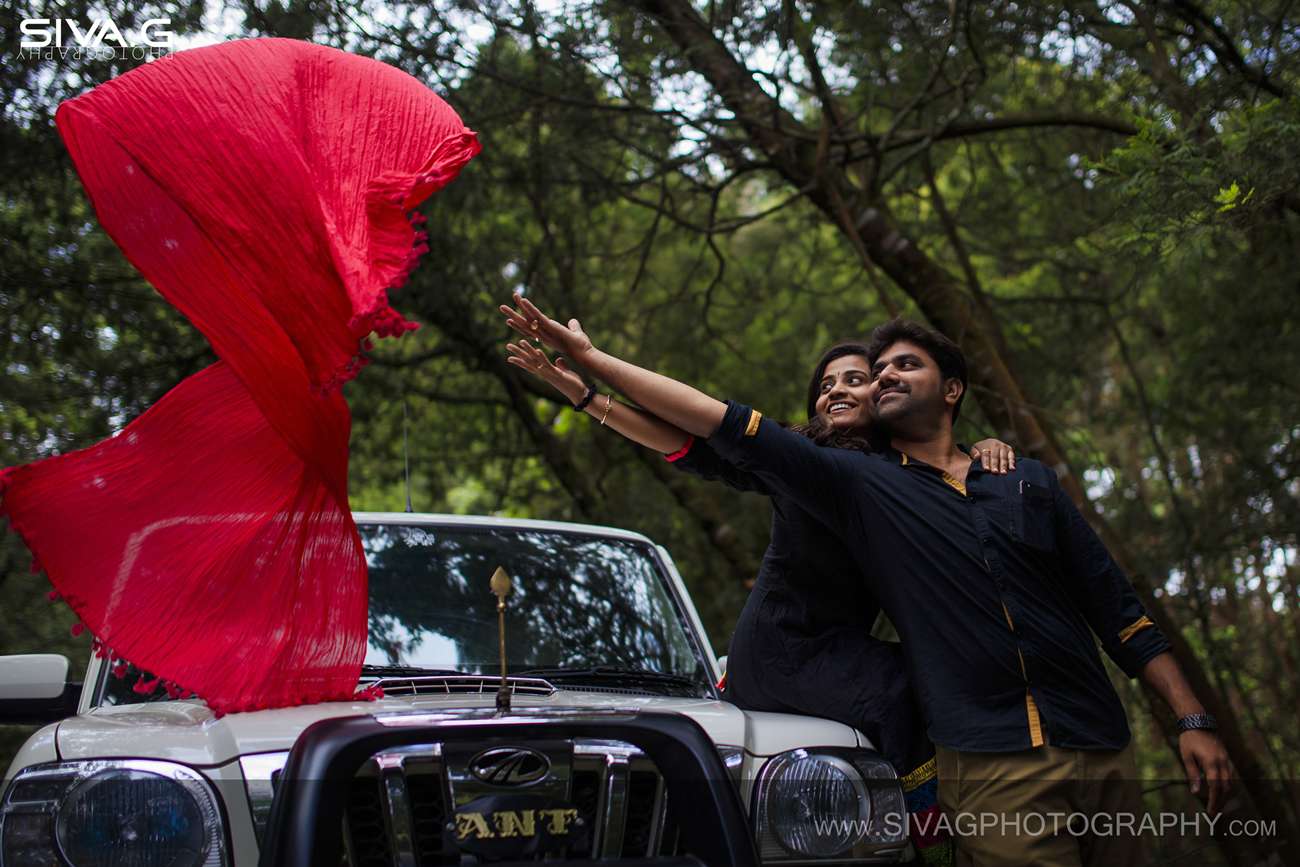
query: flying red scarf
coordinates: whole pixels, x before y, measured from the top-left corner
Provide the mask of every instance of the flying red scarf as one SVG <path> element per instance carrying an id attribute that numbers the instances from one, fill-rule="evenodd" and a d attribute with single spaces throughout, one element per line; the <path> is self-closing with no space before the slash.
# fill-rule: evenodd
<path id="1" fill-rule="evenodd" d="M 352 697 L 367 643 L 367 571 L 346 495 L 350 415 L 339 388 L 365 365 L 370 333 L 395 337 L 416 327 L 389 307 L 386 290 L 401 286 L 425 245 L 407 212 L 450 181 L 480 149 L 475 136 L 448 105 L 415 78 L 385 63 L 290 39 L 249 39 L 180 52 L 138 68 L 60 106 L 55 119 L 102 225 L 142 275 L 208 339 L 220 361 L 185 380 L 115 436 L 91 448 L 0 472 L 0 507 L 61 596 L 95 637 L 95 647 L 157 676 L 136 689 L 195 692 L 221 713 Z"/>

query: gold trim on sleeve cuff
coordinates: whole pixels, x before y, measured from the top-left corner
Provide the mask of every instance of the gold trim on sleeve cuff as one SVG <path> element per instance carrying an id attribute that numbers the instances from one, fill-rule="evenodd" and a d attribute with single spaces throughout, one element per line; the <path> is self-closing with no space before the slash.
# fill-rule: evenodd
<path id="1" fill-rule="evenodd" d="M 1155 625 L 1148 616 L 1144 615 L 1136 621 L 1119 632 L 1119 639 L 1122 644 L 1130 639 L 1133 635 L 1145 628 L 1152 627 Z"/>
<path id="2" fill-rule="evenodd" d="M 762 416 L 760 411 L 751 409 L 751 413 L 745 429 L 744 436 L 749 437 L 756 436 Z"/>

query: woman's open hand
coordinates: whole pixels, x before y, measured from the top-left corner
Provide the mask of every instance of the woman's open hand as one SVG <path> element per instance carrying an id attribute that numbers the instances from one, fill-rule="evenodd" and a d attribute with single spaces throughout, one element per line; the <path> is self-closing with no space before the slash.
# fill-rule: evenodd
<path id="1" fill-rule="evenodd" d="M 517 343 L 507 343 L 508 357 L 507 362 L 526 371 L 553 386 L 571 402 L 576 405 L 587 391 L 587 387 L 580 375 L 568 367 L 564 359 L 559 357 L 553 363 L 545 352 L 531 344 L 526 340 L 521 340 Z"/>
<path id="2" fill-rule="evenodd" d="M 529 300 L 516 292 L 514 296 L 515 308 L 502 304 L 499 309 L 505 315 L 507 325 L 525 337 L 536 339 L 554 350 L 579 361 L 594 348 L 592 342 L 582 329 L 578 319 L 570 319 L 567 326 L 547 316 Z"/>

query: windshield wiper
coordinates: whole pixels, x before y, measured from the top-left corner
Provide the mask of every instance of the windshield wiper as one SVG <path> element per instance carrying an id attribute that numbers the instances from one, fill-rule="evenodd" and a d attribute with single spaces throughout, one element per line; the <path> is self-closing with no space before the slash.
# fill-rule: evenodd
<path id="1" fill-rule="evenodd" d="M 643 669 L 613 666 L 596 666 L 587 668 L 545 667 L 512 672 L 516 676 L 536 676 L 555 681 L 562 680 L 595 680 L 618 681 L 652 686 L 689 688 L 699 693 L 702 685 L 697 679 L 689 676 L 659 672 Z"/>
<path id="2" fill-rule="evenodd" d="M 418 666 L 390 665 L 363 665 L 361 672 L 362 677 L 396 678 L 405 677 L 434 676 L 474 676 L 468 672 L 446 669 L 427 668 Z"/>

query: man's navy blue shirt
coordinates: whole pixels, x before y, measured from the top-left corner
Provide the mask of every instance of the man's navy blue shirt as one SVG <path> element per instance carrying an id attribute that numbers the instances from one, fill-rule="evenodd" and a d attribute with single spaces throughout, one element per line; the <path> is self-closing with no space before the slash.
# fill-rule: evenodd
<path id="1" fill-rule="evenodd" d="M 1087 749 L 1122 749 L 1131 738 L 1123 708 L 1100 659 L 1094 634 L 1113 661 L 1130 677 L 1170 645 L 1140 604 L 1132 585 L 1062 489 L 1054 473 L 1039 462 L 1019 458 L 1014 472 L 996 476 L 974 461 L 964 484 L 940 470 L 893 451 L 872 454 L 820 446 L 734 402 L 709 444 L 726 459 L 755 474 L 823 521 L 848 544 L 899 634 L 932 741 L 952 749 L 983 752 L 1017 751 L 1041 745 Z"/>

